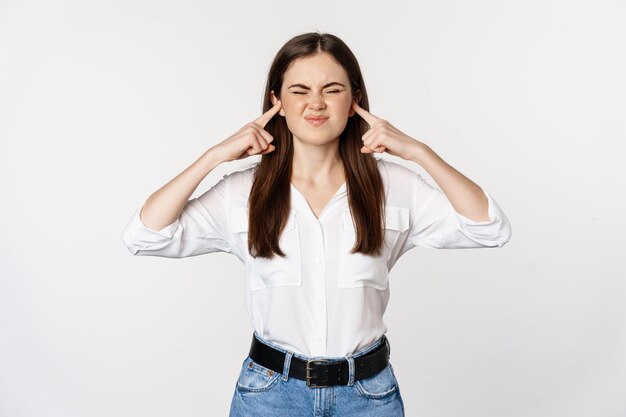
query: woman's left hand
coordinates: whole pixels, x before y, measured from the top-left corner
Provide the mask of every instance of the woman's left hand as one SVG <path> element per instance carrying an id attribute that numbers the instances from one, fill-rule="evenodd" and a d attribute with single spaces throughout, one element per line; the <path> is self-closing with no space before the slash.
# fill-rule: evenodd
<path id="1" fill-rule="evenodd" d="M 408 160 L 413 160 L 415 155 L 422 148 L 427 146 L 425 144 L 410 137 L 396 128 L 387 121 L 379 118 L 373 115 L 358 105 L 356 101 L 353 101 L 352 107 L 370 126 L 370 128 L 362 137 L 364 144 L 360 151 L 364 153 L 371 153 L 376 152 L 381 153 L 385 151 L 390 154 Z"/>

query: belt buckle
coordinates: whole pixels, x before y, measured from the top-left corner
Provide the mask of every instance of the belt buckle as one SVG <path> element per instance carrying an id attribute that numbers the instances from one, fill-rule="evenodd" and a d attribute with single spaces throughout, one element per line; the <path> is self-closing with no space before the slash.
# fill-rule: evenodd
<path id="1" fill-rule="evenodd" d="M 317 360 L 311 360 L 307 361 L 306 366 L 306 385 L 311 388 L 323 388 L 328 386 L 326 385 L 311 385 L 310 378 L 311 378 L 310 374 L 310 370 L 314 369 L 309 366 L 311 362 L 320 363 L 326 363 L 330 362 L 329 360 L 319 359 Z"/>

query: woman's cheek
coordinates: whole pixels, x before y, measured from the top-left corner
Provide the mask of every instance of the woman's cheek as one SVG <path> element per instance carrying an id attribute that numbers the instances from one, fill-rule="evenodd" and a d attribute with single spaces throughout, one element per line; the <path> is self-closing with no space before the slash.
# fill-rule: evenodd
<path id="1" fill-rule="evenodd" d="M 346 99 L 342 100 L 342 101 L 340 104 L 342 114 L 346 116 L 347 117 L 350 111 L 352 104 L 349 97 Z"/>

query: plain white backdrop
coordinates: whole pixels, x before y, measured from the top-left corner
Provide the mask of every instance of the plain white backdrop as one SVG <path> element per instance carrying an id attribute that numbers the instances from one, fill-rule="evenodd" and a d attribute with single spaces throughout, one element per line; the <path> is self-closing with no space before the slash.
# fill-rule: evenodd
<path id="1" fill-rule="evenodd" d="M 334 33 L 343 39 L 358 57 L 369 94 L 371 112 L 433 148 L 441 157 L 492 194 L 512 222 L 512 241 L 500 249 L 438 250 L 415 248 L 403 255 L 391 272 L 391 299 L 385 317 L 393 362 L 409 416 L 440 417 L 614 417 L 626 415 L 626 269 L 624 265 L 626 154 L 626 3 L 622 1 L 367 1 L 298 3 L 292 1 L 232 2 L 119 0 L 103 2 L 0 1 L 0 218 L 0 415 L 10 417 L 95 417 L 114 416 L 187 417 L 227 415 L 239 370 L 253 335 L 244 307 L 243 265 L 231 254 L 217 253 L 182 259 L 132 256 L 121 242 L 121 233 L 135 208 L 204 152 L 261 114 L 262 95 L 269 65 L 278 49 L 291 37 L 310 30 Z M 196 190 L 195 198 L 224 174 L 256 160 L 219 165 Z M 400 161 L 423 173 L 415 163 Z"/>

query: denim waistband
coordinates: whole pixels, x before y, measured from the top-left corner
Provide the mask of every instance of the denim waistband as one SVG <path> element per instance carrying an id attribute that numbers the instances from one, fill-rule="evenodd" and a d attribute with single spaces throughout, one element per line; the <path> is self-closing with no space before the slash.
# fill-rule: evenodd
<path id="1" fill-rule="evenodd" d="M 375 349 L 383 343 L 387 343 L 389 345 L 386 335 L 380 336 L 380 338 L 366 346 L 351 354 L 339 357 L 308 356 L 292 352 L 293 356 L 306 361 L 308 360 L 323 359 L 330 361 L 339 361 L 350 357 L 354 358 L 362 356 Z M 289 351 L 283 347 L 260 336 L 257 331 L 254 331 L 254 336 L 258 341 L 284 353 L 288 353 Z"/>

